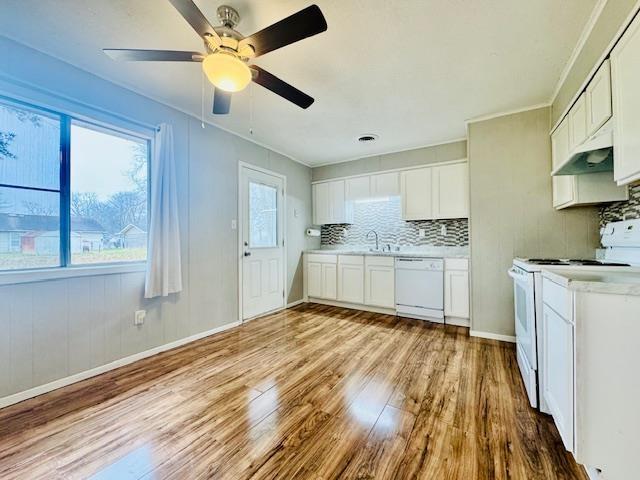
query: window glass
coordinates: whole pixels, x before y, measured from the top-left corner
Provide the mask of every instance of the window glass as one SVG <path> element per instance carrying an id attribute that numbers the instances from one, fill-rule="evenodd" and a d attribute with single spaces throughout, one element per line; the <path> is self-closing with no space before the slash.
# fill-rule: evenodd
<path id="1" fill-rule="evenodd" d="M 250 224 L 250 248 L 268 248 L 277 246 L 277 188 L 268 185 L 251 182 L 249 184 L 249 198 L 250 206 L 249 210 Z"/>
<path id="2" fill-rule="evenodd" d="M 59 190 L 60 146 L 60 118 L 53 116 L 49 116 L 21 106 L 11 104 L 0 100 L 0 184 Z"/>
<path id="3" fill-rule="evenodd" d="M 59 218 L 60 198 L 59 186 L 60 178 L 60 142 L 61 122 L 59 117 L 6 101 L 0 99 L 0 270 L 36 268 L 60 265 L 60 222 Z"/>
<path id="4" fill-rule="evenodd" d="M 70 243 L 72 264 L 105 263 L 146 260 L 147 251 L 147 222 L 148 186 L 147 174 L 149 150 L 148 141 L 84 123 L 73 122 L 71 128 L 71 175 L 70 186 L 71 236 Z"/>
<path id="5" fill-rule="evenodd" d="M 0 187 L 0 270 L 6 270 L 51 267 L 60 265 L 60 229 L 59 206 L 59 193 L 12 188 Z"/>

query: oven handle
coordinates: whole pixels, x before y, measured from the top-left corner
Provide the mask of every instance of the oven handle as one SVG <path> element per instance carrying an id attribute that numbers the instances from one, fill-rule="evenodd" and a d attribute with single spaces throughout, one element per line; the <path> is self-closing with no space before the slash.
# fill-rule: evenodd
<path id="1" fill-rule="evenodd" d="M 522 274 L 516 271 L 512 268 L 507 272 L 510 277 L 517 281 L 526 281 L 526 274 Z"/>

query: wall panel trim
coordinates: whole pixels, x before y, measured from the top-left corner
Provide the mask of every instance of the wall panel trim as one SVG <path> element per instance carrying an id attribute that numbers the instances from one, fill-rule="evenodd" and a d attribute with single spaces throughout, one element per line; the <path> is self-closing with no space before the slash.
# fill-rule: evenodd
<path id="1" fill-rule="evenodd" d="M 141 352 L 122 358 L 98 367 L 88 370 L 42 385 L 1 398 L 0 399 L 0 409 L 20 402 L 49 392 L 81 381 L 138 361 L 151 356 L 164 352 L 241 325 L 241 323 L 236 321 L 231 323 L 181 339 Z"/>

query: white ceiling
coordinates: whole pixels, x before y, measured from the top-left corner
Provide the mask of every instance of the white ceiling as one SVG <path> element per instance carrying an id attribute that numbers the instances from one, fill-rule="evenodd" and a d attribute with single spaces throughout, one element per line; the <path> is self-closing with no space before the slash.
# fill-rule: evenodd
<path id="1" fill-rule="evenodd" d="M 314 97 L 317 102 L 304 111 L 256 85 L 234 96 L 231 115 L 221 117 L 208 114 L 208 121 L 240 135 L 250 137 L 264 145 L 312 166 L 448 141 L 466 136 L 464 120 L 478 116 L 548 102 L 562 71 L 597 0 L 316 0 L 328 22 L 327 32 L 262 56 L 254 62 Z M 166 0 L 3 0 L 0 9 L 0 33 L 199 117 L 201 109 L 201 77 L 199 64 L 148 64 L 116 63 L 102 54 L 101 47 L 201 50 L 201 40 Z M 246 36 L 310 4 L 310 0 L 225 0 L 243 16 L 238 30 Z M 220 0 L 195 0 L 213 25 Z M 364 133 L 377 133 L 380 139 L 372 145 L 360 145 L 355 138 Z M 211 94 L 208 88 L 205 112 L 210 112 Z"/>

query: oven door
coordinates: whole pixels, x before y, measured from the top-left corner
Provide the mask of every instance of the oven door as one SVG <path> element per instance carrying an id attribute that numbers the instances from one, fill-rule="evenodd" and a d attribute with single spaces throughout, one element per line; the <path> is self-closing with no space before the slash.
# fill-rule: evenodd
<path id="1" fill-rule="evenodd" d="M 514 280 L 515 325 L 517 343 L 523 353 L 527 358 L 528 364 L 533 370 L 537 369 L 535 314 L 534 279 L 534 275 L 514 266 L 509 270 L 509 274 Z"/>

